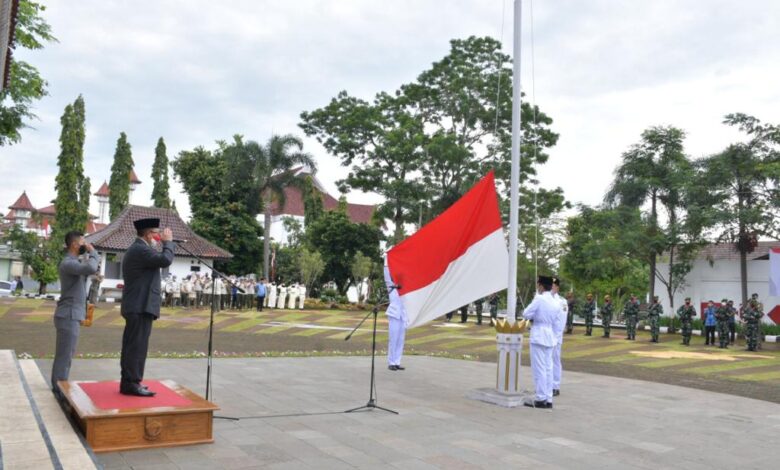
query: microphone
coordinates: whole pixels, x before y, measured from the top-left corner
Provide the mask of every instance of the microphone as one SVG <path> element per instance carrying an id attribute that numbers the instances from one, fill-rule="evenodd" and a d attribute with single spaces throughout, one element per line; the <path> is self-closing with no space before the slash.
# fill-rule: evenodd
<path id="1" fill-rule="evenodd" d="M 184 239 L 175 239 L 175 238 L 171 240 L 175 243 L 179 243 L 179 244 L 188 242 L 188 240 Z"/>

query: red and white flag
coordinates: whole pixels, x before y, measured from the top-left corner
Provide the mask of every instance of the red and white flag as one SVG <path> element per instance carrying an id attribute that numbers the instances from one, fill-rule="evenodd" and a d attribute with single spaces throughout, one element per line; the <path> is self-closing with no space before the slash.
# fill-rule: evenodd
<path id="1" fill-rule="evenodd" d="M 780 247 L 772 247 L 769 254 L 770 266 L 769 295 L 773 297 L 780 297 Z"/>
<path id="2" fill-rule="evenodd" d="M 398 290 L 408 318 L 408 327 L 418 326 L 489 294 L 506 289 L 508 280 L 508 255 L 495 187 L 494 174 L 492 170 L 465 195 L 438 217 L 389 251 L 387 255 L 388 265 L 394 283 L 400 286 Z"/>

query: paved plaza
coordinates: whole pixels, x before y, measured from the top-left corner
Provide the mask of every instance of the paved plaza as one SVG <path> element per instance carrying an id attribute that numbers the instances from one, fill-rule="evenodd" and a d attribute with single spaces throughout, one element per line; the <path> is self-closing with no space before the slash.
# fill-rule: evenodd
<path id="1" fill-rule="evenodd" d="M 398 416 L 381 411 L 346 414 L 339 412 L 365 404 L 368 398 L 370 357 L 320 357 L 316 358 L 259 358 L 217 359 L 214 363 L 213 400 L 222 408 L 218 415 L 243 418 L 238 421 L 215 419 L 215 444 L 155 450 L 99 454 L 98 459 L 108 469 L 205 469 L 258 468 L 281 469 L 386 468 L 410 469 L 541 468 L 655 469 L 774 468 L 777 463 L 777 444 L 780 433 L 780 404 L 657 383 L 572 372 L 565 373 L 562 395 L 556 399 L 554 410 L 504 409 L 465 398 L 470 390 L 494 385 L 496 373 L 495 364 L 429 357 L 406 357 L 407 371 L 391 372 L 384 365 L 384 357 L 378 358 L 377 381 L 379 405 L 399 411 Z M 207 361 L 195 359 L 151 359 L 147 365 L 147 378 L 169 378 L 203 394 Z M 120 371 L 117 359 L 88 359 L 74 361 L 71 380 L 115 379 Z M 532 389 L 529 368 L 521 370 L 525 389 Z M 45 376 L 49 374 L 50 360 L 37 361 Z"/>

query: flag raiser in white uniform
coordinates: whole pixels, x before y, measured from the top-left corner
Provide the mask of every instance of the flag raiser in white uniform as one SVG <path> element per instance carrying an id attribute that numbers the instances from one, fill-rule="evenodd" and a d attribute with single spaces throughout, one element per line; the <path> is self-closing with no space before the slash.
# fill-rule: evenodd
<path id="1" fill-rule="evenodd" d="M 552 403 L 553 368 L 552 359 L 552 352 L 558 341 L 555 332 L 558 328 L 562 328 L 560 310 L 560 304 L 554 299 L 549 291 L 545 291 L 541 295 L 537 295 L 523 313 L 523 318 L 534 321 L 529 336 L 532 369 L 535 385 L 535 401 Z"/>
<path id="2" fill-rule="evenodd" d="M 400 298 L 396 285 L 393 281 L 390 274 L 389 268 L 385 265 L 384 270 L 384 278 L 389 295 L 389 304 L 386 313 L 389 325 L 388 346 L 388 366 L 400 366 L 404 348 L 405 334 L 408 322 L 408 318 L 403 303 Z"/>
<path id="3" fill-rule="evenodd" d="M 565 298 L 557 293 L 553 293 L 553 298 L 560 306 L 559 316 L 561 321 L 557 323 L 554 331 L 557 341 L 557 343 L 553 350 L 553 381 L 552 386 L 553 390 L 560 390 L 560 388 L 562 373 L 561 352 L 563 339 L 563 334 L 568 315 L 568 304 Z"/>

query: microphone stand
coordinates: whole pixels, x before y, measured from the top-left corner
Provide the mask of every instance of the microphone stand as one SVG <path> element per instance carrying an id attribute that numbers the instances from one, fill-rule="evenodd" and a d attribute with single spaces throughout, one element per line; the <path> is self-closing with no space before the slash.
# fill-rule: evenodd
<path id="1" fill-rule="evenodd" d="M 370 384 L 370 394 L 369 399 L 366 405 L 344 411 L 348 413 L 365 410 L 370 411 L 374 409 L 378 409 L 395 414 L 400 414 L 396 411 L 376 405 L 378 399 L 374 397 L 375 387 L 375 366 L 377 318 L 380 303 L 378 300 L 371 310 L 344 339 L 348 341 L 353 335 L 363 324 L 367 320 L 369 316 L 373 315 L 372 350 L 371 361 Z M 397 286 L 391 286 L 388 294 L 397 288 Z"/>
<path id="2" fill-rule="evenodd" d="M 185 241 L 174 241 L 174 243 L 211 270 L 212 274 L 211 306 L 209 326 L 208 331 L 208 345 L 206 383 L 206 388 L 205 397 L 208 402 L 211 390 L 211 380 L 213 364 L 213 334 L 214 320 L 216 309 L 216 302 L 215 287 L 216 275 L 229 285 L 237 288 L 238 292 L 245 293 L 243 289 L 239 287 L 224 274 L 217 270 L 208 262 L 198 255 L 194 253 L 184 246 Z"/>

